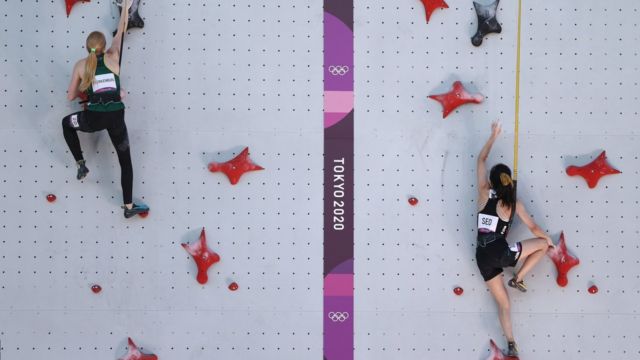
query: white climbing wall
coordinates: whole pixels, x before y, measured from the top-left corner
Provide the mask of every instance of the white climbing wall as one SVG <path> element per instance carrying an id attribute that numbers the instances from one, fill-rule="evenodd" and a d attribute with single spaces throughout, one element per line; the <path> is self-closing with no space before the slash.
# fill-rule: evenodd
<path id="1" fill-rule="evenodd" d="M 127 220 L 122 217 L 118 162 L 106 133 L 80 135 L 90 172 L 85 182 L 76 182 L 73 161 L 62 136 L 61 118 L 80 107 L 64 99 L 73 63 L 85 55 L 84 40 L 93 29 L 111 33 L 116 23 L 114 6 L 106 0 L 76 4 L 67 19 L 63 1 L 0 2 L 0 259 L 0 359 L 116 359 L 124 355 L 127 337 L 161 359 L 309 359 L 322 352 L 322 5 L 312 1 L 142 1 L 140 10 L 147 27 L 133 30 L 126 36 L 122 84 L 128 90 L 126 119 L 131 140 L 134 169 L 134 200 L 150 204 L 151 212 L 148 218 Z M 195 281 L 196 267 L 179 243 L 196 241 L 201 228 L 205 226 L 210 246 L 223 259 L 209 271 L 209 283 L 203 287 Z M 224 175 L 208 173 L 207 162 L 227 160 L 249 145 L 252 159 L 267 170 L 246 174 L 237 186 L 231 186 Z M 58 201 L 50 204 L 44 199 L 46 194 L 55 193 Z M 96 283 L 104 289 L 96 296 L 89 288 Z M 235 293 L 226 288 L 233 280 L 240 286 Z"/>
<path id="2" fill-rule="evenodd" d="M 356 222 L 356 359 L 485 359 L 490 337 L 505 347 L 493 302 L 475 265 L 475 157 L 488 136 L 492 120 L 500 119 L 506 131 L 494 148 L 489 161 L 512 164 L 517 1 L 502 1 L 497 15 L 504 32 L 487 36 L 481 48 L 474 48 L 469 41 L 477 26 L 472 1 L 449 0 L 449 9 L 435 11 L 427 25 L 420 1 L 386 1 L 364 0 L 356 2 Z M 524 359 L 635 359 L 640 357 L 639 297 L 640 293 L 640 215 L 638 111 L 638 4 L 633 1 L 523 1 L 523 12 L 519 184 L 519 194 L 538 223 L 556 239 L 563 230 L 569 247 L 582 263 L 569 274 L 569 285 L 563 289 L 556 286 L 554 265 L 546 258 L 527 279 L 530 290 L 525 295 L 511 290 L 514 330 Z M 443 120 L 440 105 L 426 96 L 449 91 L 453 80 L 460 80 L 471 90 L 487 97 L 481 105 L 466 105 Z M 568 177 L 563 170 L 570 164 L 584 165 L 594 158 L 606 149 L 610 164 L 624 173 L 603 178 L 596 189 L 590 190 L 581 178 Z M 531 237 L 518 221 L 510 239 Z M 601 290 L 596 296 L 586 292 L 592 282 Z M 416 195 L 420 204 L 411 208 L 406 199 Z M 465 291 L 459 298 L 452 291 L 458 285 Z"/>
<path id="3" fill-rule="evenodd" d="M 76 4 L 67 19 L 63 0 L 30 2 L 0 1 L 0 302 L 0 359 L 115 359 L 124 355 L 127 336 L 162 359 L 319 359 L 322 353 L 322 3 L 306 0 L 142 2 L 141 11 L 147 26 L 127 34 L 122 84 L 128 90 L 127 115 L 134 167 L 134 198 L 152 206 L 149 218 L 122 219 L 118 164 L 106 133 L 80 135 L 91 174 L 79 183 L 60 128 L 61 118 L 79 107 L 64 100 L 72 64 L 86 53 L 82 43 L 90 30 L 113 31 L 116 12 L 108 0 Z M 504 0 L 497 13 L 504 33 L 489 35 L 479 49 L 469 43 L 477 22 L 471 0 L 449 0 L 450 9 L 436 11 L 427 25 L 419 0 L 356 0 L 355 4 L 356 84 L 355 359 L 485 359 L 490 337 L 504 347 L 494 305 L 475 267 L 475 157 L 486 138 L 491 121 L 501 119 L 506 131 L 489 160 L 512 163 L 517 2 Z M 554 267 L 547 258 L 530 274 L 528 294 L 512 292 L 514 329 L 524 359 L 635 359 L 640 357 L 640 218 L 638 103 L 638 7 L 637 1 L 523 1 L 522 61 L 519 194 L 539 224 L 556 238 L 563 230 L 569 247 L 582 263 L 570 273 L 567 288 L 556 287 Z M 209 244 L 223 259 L 211 269 L 206 287 L 195 282 L 195 266 L 179 243 L 196 241 L 201 228 L 206 227 Z M 246 174 L 236 187 L 206 169 L 207 162 L 226 160 L 249 145 L 253 160 L 267 170 Z M 455 79 L 486 96 L 483 104 L 464 106 L 443 121 L 439 104 L 426 96 L 447 91 Z M 564 173 L 565 166 L 586 164 L 603 150 L 622 174 L 603 178 L 595 190 Z M 518 222 L 512 240 L 529 236 Z M 592 283 L 601 289 L 595 296 L 586 292 Z M 416 208 L 407 204 L 410 195 L 420 199 Z M 93 283 L 103 286 L 100 295 L 91 293 Z M 465 288 L 462 297 L 453 295 L 455 285 Z M 58 195 L 54 204 L 44 200 L 47 193 Z M 240 285 L 235 293 L 226 288 L 233 280 Z"/>

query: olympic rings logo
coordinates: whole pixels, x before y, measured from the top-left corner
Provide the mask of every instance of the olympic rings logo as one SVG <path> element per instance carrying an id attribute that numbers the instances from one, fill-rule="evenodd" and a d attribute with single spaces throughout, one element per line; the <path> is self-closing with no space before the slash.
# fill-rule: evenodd
<path id="1" fill-rule="evenodd" d="M 332 75 L 337 76 L 343 76 L 347 73 L 348 73 L 350 69 L 349 66 L 344 65 L 344 66 L 337 65 L 337 66 L 332 65 L 328 67 L 328 70 Z"/>
<path id="2" fill-rule="evenodd" d="M 349 317 L 349 313 L 347 312 L 329 312 L 328 315 L 329 319 L 333 321 L 334 322 L 342 322 L 346 321 Z"/>

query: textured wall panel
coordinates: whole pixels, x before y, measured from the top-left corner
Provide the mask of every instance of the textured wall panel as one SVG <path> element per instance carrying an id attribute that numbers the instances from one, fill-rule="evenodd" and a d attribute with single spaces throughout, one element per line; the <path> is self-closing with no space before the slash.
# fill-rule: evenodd
<path id="1" fill-rule="evenodd" d="M 127 336 L 162 359 L 302 359 L 322 353 L 322 4 L 306 1 L 242 1 L 170 2 L 142 1 L 140 12 L 147 22 L 144 30 L 134 29 L 125 38 L 122 85 L 128 91 L 126 117 L 131 141 L 134 170 L 134 199 L 151 205 L 149 218 L 125 220 L 122 216 L 118 161 L 106 133 L 79 134 L 91 173 L 82 183 L 75 180 L 75 165 L 63 139 L 60 120 L 79 106 L 64 99 L 73 63 L 87 53 L 83 46 L 87 33 L 95 29 L 111 34 L 117 13 L 109 0 L 76 4 L 66 19 L 63 0 L 52 2 L 0 3 L 0 112 L 0 334 L 2 359 L 80 358 L 115 359 L 124 354 Z M 195 281 L 196 267 L 179 243 L 196 241 L 201 228 L 205 226 L 210 247 L 223 259 L 209 271 L 209 283 L 203 287 Z M 252 159 L 267 170 L 247 174 L 233 187 L 223 175 L 207 172 L 207 162 L 227 160 L 249 145 Z M 235 293 L 226 288 L 232 280 L 240 285 Z M 54 204 L 44 200 L 47 193 L 58 195 Z M 90 286 L 97 283 L 104 289 L 96 296 Z"/>
<path id="2" fill-rule="evenodd" d="M 517 1 L 502 1 L 497 14 L 504 32 L 487 36 L 479 49 L 470 45 L 477 21 L 472 1 L 448 1 L 450 8 L 434 12 L 428 25 L 420 1 L 357 1 L 356 6 L 356 113 L 360 114 L 356 127 L 356 359 L 478 359 L 488 352 L 489 337 L 506 346 L 497 318 L 497 309 L 475 265 L 476 199 L 475 169 L 476 156 L 488 136 L 491 121 L 501 119 L 505 132 L 493 149 L 489 162 L 513 163 L 513 147 Z M 524 359 L 633 359 L 640 355 L 640 332 L 636 325 L 640 290 L 640 226 L 640 191 L 637 183 L 640 167 L 637 129 L 638 113 L 637 18 L 637 4 L 632 1 L 615 2 L 523 1 L 523 14 L 519 181 L 519 194 L 536 221 L 556 239 L 563 230 L 570 249 L 582 262 L 570 274 L 567 288 L 556 286 L 554 264 L 545 257 L 526 279 L 530 290 L 525 294 L 511 291 L 514 331 Z M 486 95 L 481 105 L 465 105 L 443 120 L 440 105 L 426 96 L 448 91 L 453 80 L 460 80 L 472 91 Z M 596 189 L 590 190 L 582 179 L 565 175 L 567 165 L 584 165 L 601 152 L 606 149 L 610 164 L 624 173 L 603 178 Z M 516 221 L 510 240 L 532 237 L 521 222 Z M 592 281 L 601 289 L 596 296 L 586 292 Z M 410 195 L 420 199 L 416 208 L 406 203 Z M 456 285 L 465 288 L 460 298 L 452 291 Z"/>

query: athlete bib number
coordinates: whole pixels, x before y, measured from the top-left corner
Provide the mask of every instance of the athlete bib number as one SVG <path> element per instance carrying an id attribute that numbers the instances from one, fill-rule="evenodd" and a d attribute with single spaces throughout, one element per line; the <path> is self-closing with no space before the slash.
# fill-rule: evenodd
<path id="1" fill-rule="evenodd" d="M 92 84 L 92 89 L 94 93 L 99 93 L 111 91 L 116 91 L 117 87 L 114 73 L 108 73 L 106 74 L 96 75 L 94 80 Z"/>
<path id="2" fill-rule="evenodd" d="M 496 231 L 499 220 L 500 219 L 496 216 L 489 215 L 485 214 L 479 214 L 478 217 L 478 228 L 479 232 L 487 233 L 488 232 L 494 232 Z"/>

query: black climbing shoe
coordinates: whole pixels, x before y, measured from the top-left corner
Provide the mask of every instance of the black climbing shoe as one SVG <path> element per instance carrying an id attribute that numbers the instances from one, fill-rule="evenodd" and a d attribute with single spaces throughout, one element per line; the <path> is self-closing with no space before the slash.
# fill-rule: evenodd
<path id="1" fill-rule="evenodd" d="M 144 205 L 139 205 L 134 203 L 131 209 L 129 209 L 125 206 L 121 206 L 124 210 L 124 217 L 126 218 L 130 218 L 134 216 L 139 214 L 148 212 L 150 210 L 148 206 Z"/>
<path id="2" fill-rule="evenodd" d="M 508 281 L 508 285 L 513 288 L 515 288 L 521 291 L 522 292 L 526 292 L 527 290 L 527 288 L 523 280 L 518 281 L 517 282 L 515 277 L 514 277 Z"/>
<path id="3" fill-rule="evenodd" d="M 511 341 L 509 342 L 508 343 L 508 347 L 507 356 L 512 357 L 517 357 L 519 356 L 518 352 L 518 348 L 515 342 Z"/>
<path id="4" fill-rule="evenodd" d="M 85 164 L 85 160 L 80 160 L 76 162 L 77 166 L 77 179 L 80 180 L 84 179 L 88 173 L 89 171 Z"/>

